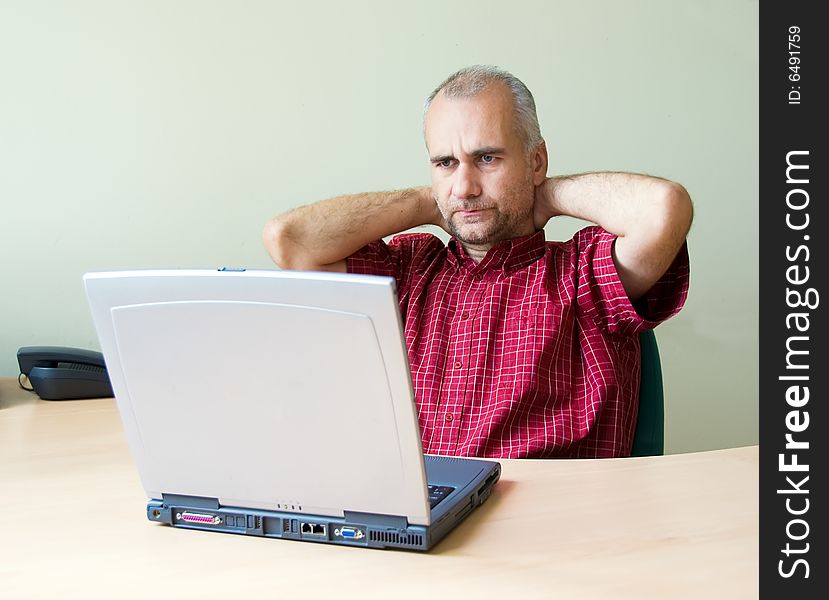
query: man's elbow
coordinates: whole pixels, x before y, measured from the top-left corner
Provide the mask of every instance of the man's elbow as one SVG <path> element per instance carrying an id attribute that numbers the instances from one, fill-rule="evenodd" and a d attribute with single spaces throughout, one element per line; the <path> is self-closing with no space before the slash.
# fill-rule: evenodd
<path id="1" fill-rule="evenodd" d="M 694 219 L 694 208 L 687 190 L 679 183 L 665 180 L 661 183 L 659 191 L 655 198 L 653 218 L 647 220 L 652 228 L 650 232 L 645 232 L 646 236 L 654 240 L 661 240 L 660 244 L 667 243 L 678 248 L 685 239 L 691 227 L 691 223 Z"/>
<path id="2" fill-rule="evenodd" d="M 693 219 L 693 203 L 685 187 L 678 183 L 666 180 L 662 196 L 661 206 L 662 204 L 663 221 L 666 233 L 678 241 L 684 240 L 690 229 Z"/>
<path id="3" fill-rule="evenodd" d="M 288 270 L 302 268 L 295 259 L 298 253 L 294 249 L 290 239 L 290 235 L 286 226 L 279 218 L 273 218 L 267 222 L 263 230 L 262 237 L 264 246 L 274 263 L 282 269 Z"/>

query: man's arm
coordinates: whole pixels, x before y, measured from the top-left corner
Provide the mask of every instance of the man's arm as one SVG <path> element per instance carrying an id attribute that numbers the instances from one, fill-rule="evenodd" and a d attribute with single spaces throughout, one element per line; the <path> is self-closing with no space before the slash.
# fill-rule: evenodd
<path id="1" fill-rule="evenodd" d="M 346 271 L 346 259 L 366 244 L 392 234 L 425 224 L 441 224 L 442 220 L 429 186 L 386 192 L 373 192 L 338 197 L 295 209 L 272 219 L 266 225 L 263 232 L 263 242 L 273 261 L 283 269 Z"/>
<path id="2" fill-rule="evenodd" d="M 535 221 L 537 228 L 541 228 L 551 217 L 565 215 L 589 221 L 618 236 L 614 246 L 614 260 L 622 283 L 631 301 L 635 301 L 647 292 L 667 270 L 683 243 L 691 224 L 693 213 L 691 200 L 685 188 L 677 183 L 660 178 L 628 173 L 588 173 L 580 175 L 548 178 L 536 188 Z"/>

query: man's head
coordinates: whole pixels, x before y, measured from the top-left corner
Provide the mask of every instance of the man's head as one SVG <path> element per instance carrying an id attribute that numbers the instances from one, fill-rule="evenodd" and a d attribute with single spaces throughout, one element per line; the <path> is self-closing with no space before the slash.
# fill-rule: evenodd
<path id="1" fill-rule="evenodd" d="M 432 189 L 439 207 L 453 235 L 479 255 L 501 240 L 534 233 L 533 208 L 536 187 L 546 178 L 547 160 L 546 148 L 539 129 L 533 97 L 524 84 L 512 75 L 493 67 L 476 66 L 461 70 L 447 78 L 427 99 L 424 114 L 424 135 L 432 166 Z"/>

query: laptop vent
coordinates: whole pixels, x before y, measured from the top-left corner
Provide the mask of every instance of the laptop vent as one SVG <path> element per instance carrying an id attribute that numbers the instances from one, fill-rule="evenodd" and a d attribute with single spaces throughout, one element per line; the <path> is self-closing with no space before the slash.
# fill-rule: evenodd
<path id="1" fill-rule="evenodd" d="M 392 531 L 377 531 L 369 530 L 369 540 L 391 545 L 410 546 L 420 547 L 423 543 L 423 536 L 418 534 L 403 534 Z"/>
<path id="2" fill-rule="evenodd" d="M 437 463 L 456 463 L 463 461 L 457 457 L 449 456 L 429 455 L 429 461 Z"/>

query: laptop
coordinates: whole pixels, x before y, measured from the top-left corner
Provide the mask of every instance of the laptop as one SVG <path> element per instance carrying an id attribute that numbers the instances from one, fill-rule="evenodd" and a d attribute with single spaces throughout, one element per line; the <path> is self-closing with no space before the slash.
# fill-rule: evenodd
<path id="1" fill-rule="evenodd" d="M 362 547 L 429 550 L 488 498 L 502 471 L 496 461 L 423 455 L 401 317 L 393 278 L 335 273 L 230 269 L 89 272 L 82 278 L 127 440 L 148 500 L 146 510 L 149 521 L 181 528 Z"/>

